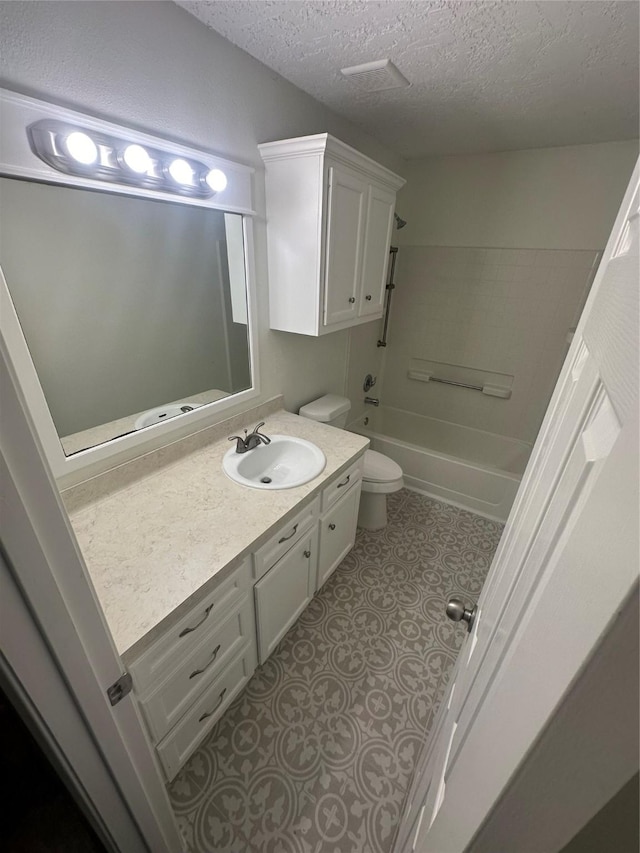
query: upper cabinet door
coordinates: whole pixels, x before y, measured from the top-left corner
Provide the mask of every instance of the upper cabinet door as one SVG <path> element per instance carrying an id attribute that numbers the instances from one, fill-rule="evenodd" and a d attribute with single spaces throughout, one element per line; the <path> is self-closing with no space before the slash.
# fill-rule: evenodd
<path id="1" fill-rule="evenodd" d="M 359 286 L 361 279 L 362 250 L 367 197 L 367 183 L 356 174 L 339 166 L 329 166 L 328 175 L 329 194 L 327 210 L 324 303 L 324 326 L 345 322 L 358 316 Z"/>
<path id="2" fill-rule="evenodd" d="M 370 183 L 368 193 L 366 226 L 363 257 L 362 286 L 360 296 L 359 315 L 363 316 L 382 313 L 384 305 L 389 255 L 395 204 L 395 194 Z"/>

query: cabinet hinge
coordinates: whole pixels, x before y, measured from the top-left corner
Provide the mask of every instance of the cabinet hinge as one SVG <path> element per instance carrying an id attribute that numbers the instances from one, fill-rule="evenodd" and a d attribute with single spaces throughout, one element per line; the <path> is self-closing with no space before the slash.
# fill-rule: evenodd
<path id="1" fill-rule="evenodd" d="M 107 695 L 112 706 L 114 706 L 130 693 L 132 689 L 132 677 L 130 673 L 126 672 L 106 690 Z"/>

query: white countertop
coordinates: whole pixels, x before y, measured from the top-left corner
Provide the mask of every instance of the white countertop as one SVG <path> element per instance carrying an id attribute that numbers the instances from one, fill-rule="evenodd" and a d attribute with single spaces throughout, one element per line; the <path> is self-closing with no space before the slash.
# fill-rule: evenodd
<path id="1" fill-rule="evenodd" d="M 316 443 L 324 452 L 328 463 L 322 473 L 309 483 L 293 489 L 265 491 L 243 487 L 230 480 L 222 470 L 222 456 L 230 448 L 226 435 L 154 471 L 94 499 L 75 509 L 69 508 L 70 519 L 106 618 L 120 654 L 149 636 L 158 624 L 230 563 L 236 563 L 307 498 L 321 490 L 326 481 L 364 452 L 369 442 L 365 437 L 317 423 L 281 410 L 265 416 L 264 434 L 294 435 Z"/>

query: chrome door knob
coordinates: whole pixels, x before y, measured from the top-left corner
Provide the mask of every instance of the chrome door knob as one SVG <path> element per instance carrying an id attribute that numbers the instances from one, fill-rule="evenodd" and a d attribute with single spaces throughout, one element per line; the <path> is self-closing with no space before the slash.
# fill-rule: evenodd
<path id="1" fill-rule="evenodd" d="M 465 621 L 469 632 L 471 631 L 477 610 L 477 605 L 469 610 L 459 598 L 451 598 L 446 606 L 446 616 L 455 622 Z"/>

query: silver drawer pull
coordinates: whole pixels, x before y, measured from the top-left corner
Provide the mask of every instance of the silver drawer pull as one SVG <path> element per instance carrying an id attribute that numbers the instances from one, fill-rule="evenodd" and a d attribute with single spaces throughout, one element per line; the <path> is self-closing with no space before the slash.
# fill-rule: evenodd
<path id="1" fill-rule="evenodd" d="M 281 544 L 294 536 L 296 532 L 298 527 L 298 523 L 296 523 L 293 528 L 293 529 L 292 533 L 288 536 L 283 537 L 279 539 L 279 543 L 277 544 Z"/>
<path id="2" fill-rule="evenodd" d="M 211 658 L 207 664 L 203 668 L 195 670 L 189 675 L 189 679 L 199 675 L 205 672 L 208 668 L 214 662 L 221 647 L 219 643 L 218 645 L 214 650 Z"/>
<path id="3" fill-rule="evenodd" d="M 193 626 L 184 629 L 180 632 L 179 636 L 180 638 L 194 631 L 202 625 L 209 615 L 214 605 L 212 602 L 205 610 L 204 615 L 200 621 Z"/>
<path id="4" fill-rule="evenodd" d="M 351 474 L 350 476 L 350 473 L 343 482 L 337 484 L 337 488 L 339 488 L 343 487 L 349 483 Z"/>
<path id="5" fill-rule="evenodd" d="M 207 718 L 213 715 L 218 708 L 221 704 L 223 700 L 225 694 L 227 690 L 226 686 L 221 692 L 219 696 L 219 699 L 215 706 L 211 711 L 207 712 L 200 716 L 198 721 L 201 722 Z"/>
<path id="6" fill-rule="evenodd" d="M 335 530 L 336 526 L 335 523 L 331 523 L 328 525 L 330 530 Z"/>

